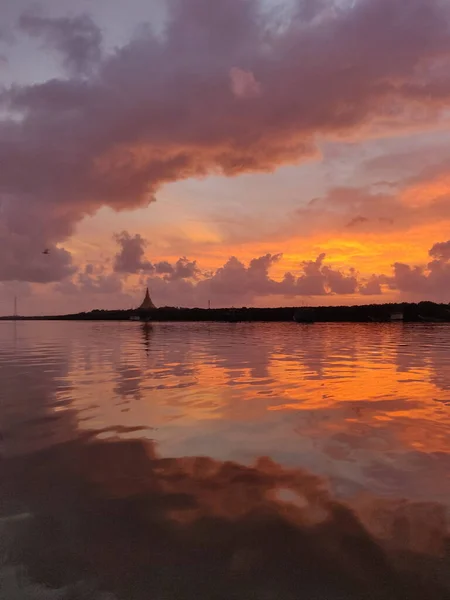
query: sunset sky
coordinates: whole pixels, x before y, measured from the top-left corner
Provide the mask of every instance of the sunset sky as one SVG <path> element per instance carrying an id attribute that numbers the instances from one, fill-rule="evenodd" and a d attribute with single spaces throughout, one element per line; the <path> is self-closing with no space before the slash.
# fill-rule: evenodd
<path id="1" fill-rule="evenodd" d="M 11 314 L 15 294 L 21 314 L 42 314 L 137 306 L 148 284 L 155 304 L 183 306 L 259 306 L 345 304 L 423 300 L 450 301 L 450 3 L 446 0 L 126 0 L 41 0 L 0 0 L 0 314 Z"/>

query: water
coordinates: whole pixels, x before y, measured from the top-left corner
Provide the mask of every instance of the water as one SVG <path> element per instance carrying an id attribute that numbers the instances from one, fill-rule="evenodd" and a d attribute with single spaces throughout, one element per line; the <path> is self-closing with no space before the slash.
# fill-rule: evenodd
<path id="1" fill-rule="evenodd" d="M 187 323 L 146 325 L 135 323 L 0 322 L 0 558 L 0 598 L 58 597 L 177 598 L 450 598 L 448 521 L 450 502 L 450 327 L 443 325 L 369 324 L 257 324 Z"/>

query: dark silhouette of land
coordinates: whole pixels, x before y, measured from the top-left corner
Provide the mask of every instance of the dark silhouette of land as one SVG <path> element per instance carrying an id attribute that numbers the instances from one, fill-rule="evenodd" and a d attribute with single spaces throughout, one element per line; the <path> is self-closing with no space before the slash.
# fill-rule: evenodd
<path id="1" fill-rule="evenodd" d="M 394 314 L 401 315 L 401 321 L 408 322 L 450 322 L 450 305 L 430 302 L 406 303 L 346 306 L 292 307 L 266 308 L 220 308 L 214 309 L 192 308 L 164 307 L 147 310 L 138 309 L 128 310 L 106 310 L 96 309 L 92 311 L 72 314 L 39 317 L 5 316 L 0 319 L 5 320 L 60 320 L 117 321 L 139 320 L 144 321 L 200 321 L 247 322 L 286 322 L 296 320 L 300 322 L 389 322 Z"/>

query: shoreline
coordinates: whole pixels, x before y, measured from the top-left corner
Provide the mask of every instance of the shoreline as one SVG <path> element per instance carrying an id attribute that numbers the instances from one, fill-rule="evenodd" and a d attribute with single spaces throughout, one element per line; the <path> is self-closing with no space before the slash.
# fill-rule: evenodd
<path id="1" fill-rule="evenodd" d="M 59 315 L 35 316 L 0 316 L 0 321 L 124 321 L 147 322 L 292 322 L 306 323 L 321 322 L 413 322 L 450 323 L 450 305 L 430 302 L 385 304 L 370 305 L 266 308 L 224 308 L 216 309 L 190 308 L 176 308 L 166 307 L 149 310 L 95 310 L 87 312 Z M 393 315 L 402 316 L 396 319 Z"/>

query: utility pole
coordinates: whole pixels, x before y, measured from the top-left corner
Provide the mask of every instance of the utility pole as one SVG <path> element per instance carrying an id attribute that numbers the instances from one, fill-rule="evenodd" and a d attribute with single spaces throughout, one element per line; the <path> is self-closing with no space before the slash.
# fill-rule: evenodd
<path id="1" fill-rule="evenodd" d="M 212 308 L 211 307 L 211 300 L 208 300 L 208 309 Z"/>

